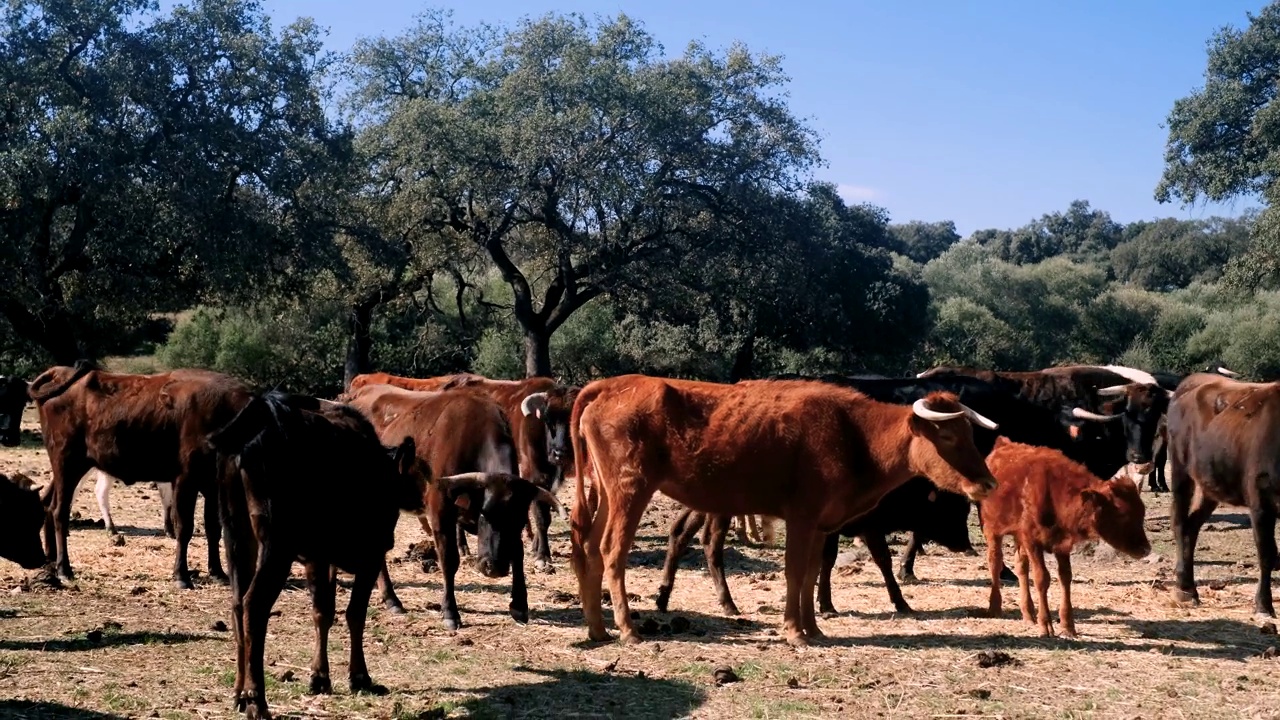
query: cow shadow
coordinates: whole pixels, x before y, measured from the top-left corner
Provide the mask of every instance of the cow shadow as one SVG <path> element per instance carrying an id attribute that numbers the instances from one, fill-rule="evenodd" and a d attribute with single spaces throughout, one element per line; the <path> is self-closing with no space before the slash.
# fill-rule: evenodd
<path id="1" fill-rule="evenodd" d="M 10 700 L 0 700 L 0 717 L 21 718 L 30 718 L 34 720 L 125 720 L 126 716 L 104 713 L 66 706 L 58 703 L 42 701 Z"/>
<path id="2" fill-rule="evenodd" d="M 0 639 L 0 650 L 16 651 L 69 652 L 81 652 L 106 648 L 135 645 L 175 645 L 208 640 L 220 640 L 219 636 L 183 633 L 145 632 L 116 633 L 110 632 L 103 633 L 99 631 L 71 637 L 52 638 L 45 640 L 16 640 Z"/>
<path id="3" fill-rule="evenodd" d="M 730 575 L 746 573 L 778 572 L 782 570 L 782 564 L 778 559 L 754 557 L 743 553 L 738 549 L 730 546 L 725 548 L 724 555 L 725 572 Z M 667 552 L 664 544 L 663 548 L 639 549 L 633 548 L 629 555 L 628 566 L 633 567 L 663 568 Z M 705 554 L 700 544 L 691 547 L 681 556 L 678 570 L 706 570 Z"/>
<path id="4" fill-rule="evenodd" d="M 927 610 L 913 609 L 912 613 L 904 614 L 892 610 L 872 611 L 857 609 L 838 611 L 834 617 L 844 617 L 880 621 L 897 619 L 918 621 L 978 619 L 991 618 L 986 607 L 961 606 L 937 610 Z M 1104 608 L 1077 608 L 1073 609 L 1076 620 L 1088 620 L 1092 618 L 1132 618 L 1131 613 Z M 1005 604 L 999 618 L 1010 619 L 1020 617 L 1020 612 L 1016 604 Z M 821 617 L 829 619 L 829 614 Z"/>
<path id="5" fill-rule="evenodd" d="M 705 690 L 685 681 L 644 677 L 633 672 L 604 673 L 580 670 L 548 670 L 521 668 L 522 672 L 542 676 L 545 680 L 494 686 L 476 689 L 440 688 L 441 691 L 481 695 L 464 701 L 461 706 L 467 710 L 470 717 L 538 718 L 563 716 L 566 708 L 592 708 L 591 714 L 622 719 L 672 718 L 688 716 L 708 699 Z"/>

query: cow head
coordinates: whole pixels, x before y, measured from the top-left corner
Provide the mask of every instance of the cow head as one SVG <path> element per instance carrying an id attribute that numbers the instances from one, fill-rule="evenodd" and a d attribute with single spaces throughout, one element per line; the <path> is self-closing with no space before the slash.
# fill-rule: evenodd
<path id="1" fill-rule="evenodd" d="M 0 444 L 11 447 L 19 445 L 20 439 L 21 416 L 28 400 L 28 392 L 27 383 L 20 378 L 0 375 Z"/>
<path id="2" fill-rule="evenodd" d="M 1223 363 L 1219 360 L 1214 360 L 1206 365 L 1202 372 L 1221 375 L 1232 378 L 1239 378 L 1240 374 L 1230 369 Z"/>
<path id="3" fill-rule="evenodd" d="M 508 576 L 513 564 L 523 562 L 522 532 L 527 519 L 530 504 L 536 499 L 544 500 L 563 515 L 563 508 L 551 492 L 517 476 L 501 473 L 483 473 L 475 472 L 444 477 L 436 481 L 442 494 L 463 511 L 460 521 L 465 526 L 474 525 L 478 545 L 476 567 L 485 577 L 496 578 Z"/>
<path id="4" fill-rule="evenodd" d="M 544 428 L 546 458 L 553 464 L 568 470 L 572 464 L 572 451 L 569 432 L 570 414 L 580 388 L 574 387 L 558 386 L 551 390 L 529 394 L 521 403 L 521 411 L 524 416 L 541 422 Z"/>
<path id="5" fill-rule="evenodd" d="M 995 430 L 997 425 L 960 403 L 954 393 L 936 392 L 914 402 L 909 420 L 910 433 L 909 462 L 913 473 L 927 478 L 941 488 L 966 495 L 971 500 L 980 501 L 995 488 L 995 482 L 982 455 L 975 445 L 970 421 L 990 430 Z"/>
<path id="6" fill-rule="evenodd" d="M 1087 511 L 1092 517 L 1098 536 L 1114 548 L 1134 558 L 1142 558 L 1151 552 L 1151 546 L 1144 529 L 1145 507 L 1136 485 L 1125 481 L 1111 481 L 1083 490 L 1080 497 Z"/>
<path id="7" fill-rule="evenodd" d="M 41 541 L 41 535 L 46 517 L 46 511 L 38 492 L 30 483 L 0 475 L 0 556 L 15 562 L 26 569 L 36 569 L 45 565 L 46 557 Z"/>
<path id="8" fill-rule="evenodd" d="M 1168 409 L 1170 393 L 1157 385 L 1134 383 L 1098 389 L 1098 396 L 1106 398 L 1115 398 L 1103 404 L 1108 416 L 1118 416 L 1122 425 L 1126 446 L 1126 458 L 1128 462 L 1139 466 L 1139 472 L 1149 471 L 1154 455 L 1153 447 L 1161 419 Z"/>

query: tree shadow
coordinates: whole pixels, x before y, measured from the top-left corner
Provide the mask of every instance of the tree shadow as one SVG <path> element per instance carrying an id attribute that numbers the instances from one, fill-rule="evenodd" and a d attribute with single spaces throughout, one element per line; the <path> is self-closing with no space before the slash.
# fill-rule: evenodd
<path id="1" fill-rule="evenodd" d="M 57 703 L 41 701 L 9 700 L 0 700 L 0 717 L 21 718 L 27 718 L 33 720 L 125 720 L 125 716 L 103 713 L 62 705 Z"/>
<path id="2" fill-rule="evenodd" d="M 629 718 L 641 719 L 683 717 L 700 707 L 706 700 L 706 691 L 686 681 L 650 678 L 630 673 L 601 673 L 577 670 L 547 670 L 522 668 L 523 672 L 544 676 L 547 681 L 496 686 L 477 690 L 442 688 L 446 692 L 482 693 L 482 697 L 467 700 L 463 704 L 471 717 L 541 718 L 546 717 L 563 717 L 569 708 L 585 709 L 588 715 L 622 719 Z"/>
<path id="3" fill-rule="evenodd" d="M 212 635 L 198 635 L 186 633 L 138 632 L 122 633 L 91 631 L 84 634 L 72 637 L 51 638 L 46 640 L 0 640 L 0 650 L 18 651 L 79 652 L 106 648 L 141 644 L 148 645 L 173 645 L 210 640 L 219 640 L 223 638 Z"/>

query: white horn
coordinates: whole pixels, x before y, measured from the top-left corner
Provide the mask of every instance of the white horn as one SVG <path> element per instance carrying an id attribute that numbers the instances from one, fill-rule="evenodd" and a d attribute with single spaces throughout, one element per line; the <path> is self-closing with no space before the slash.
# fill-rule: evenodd
<path id="1" fill-rule="evenodd" d="M 1097 395 L 1102 396 L 1116 396 L 1125 395 L 1127 391 L 1127 385 L 1118 385 L 1097 389 Z"/>
<path id="2" fill-rule="evenodd" d="M 543 392 L 529 394 L 521 403 L 521 410 L 524 417 L 533 416 L 540 419 L 545 412 L 549 404 L 548 394 Z"/>
<path id="3" fill-rule="evenodd" d="M 567 520 L 567 514 L 563 506 L 559 501 L 554 494 L 544 488 L 538 487 L 535 495 L 535 499 L 540 499 L 552 506 L 562 520 Z"/>
<path id="4" fill-rule="evenodd" d="M 923 371 L 914 376 L 917 378 L 922 378 L 929 371 Z"/>
<path id="5" fill-rule="evenodd" d="M 970 408 L 966 406 L 962 405 L 965 414 L 971 422 L 988 430 L 994 431 L 998 429 L 998 424 L 983 416 Z"/>
<path id="6" fill-rule="evenodd" d="M 1104 415 L 1091 412 L 1079 407 L 1072 408 L 1073 417 L 1086 420 L 1101 422 L 1107 422 L 1123 417 L 1120 415 Z"/>
<path id="7" fill-rule="evenodd" d="M 925 399 L 922 398 L 914 402 L 912 406 L 913 413 L 923 419 L 935 422 L 950 420 L 966 415 L 964 410 L 953 412 L 940 412 L 932 410 L 927 407 Z"/>
<path id="8" fill-rule="evenodd" d="M 1218 366 L 1216 370 L 1220 374 L 1229 377 L 1239 377 L 1239 373 L 1236 372 L 1221 366 Z"/>

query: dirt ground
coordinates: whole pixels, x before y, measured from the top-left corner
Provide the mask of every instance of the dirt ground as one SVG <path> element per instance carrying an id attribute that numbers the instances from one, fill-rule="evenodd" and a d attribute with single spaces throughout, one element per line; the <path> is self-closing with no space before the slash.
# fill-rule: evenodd
<path id="1" fill-rule="evenodd" d="M 345 690 L 347 631 L 338 623 L 330 637 L 336 695 L 312 698 L 305 693 L 312 640 L 308 598 L 300 583 L 293 583 L 278 603 L 266 649 L 270 704 L 278 716 L 330 718 L 605 718 L 1005 717 L 1012 718 L 1280 718 L 1280 660 L 1266 657 L 1280 641 L 1251 622 L 1255 557 L 1246 514 L 1220 510 L 1202 535 L 1197 568 L 1203 605 L 1177 608 L 1168 600 L 1173 566 L 1166 497 L 1145 495 L 1154 554 L 1140 561 L 1084 552 L 1074 563 L 1080 640 L 1042 639 L 1019 619 L 1016 587 L 1004 587 L 1005 611 L 1000 619 L 983 617 L 988 590 L 984 559 L 933 550 L 916 564 L 922 583 L 904 588 L 916 615 L 895 616 L 874 566 L 854 552 L 834 580 L 834 602 L 843 614 L 819 622 L 831 642 L 797 651 L 779 640 L 784 587 L 780 547 L 749 547 L 732 538 L 727 558 L 731 588 L 744 616 L 722 618 L 697 548 L 687 557 L 666 616 L 653 607 L 673 503 L 662 499 L 650 509 L 631 559 L 627 589 L 641 598 L 632 608 L 658 624 L 652 640 L 632 647 L 587 643 L 568 557 L 567 525 L 555 524 L 556 573 L 530 575 L 531 622 L 519 627 L 507 615 L 509 584 L 460 571 L 458 599 L 465 628 L 453 635 L 440 627 L 438 576 L 405 559 L 406 547 L 424 536 L 415 519 L 402 518 L 391 572 L 410 615 L 371 610 L 366 645 L 372 677 L 392 690 L 388 696 L 353 696 Z M 232 718 L 233 644 L 227 631 L 229 591 L 219 584 L 199 581 L 196 591 L 176 590 L 169 579 L 174 543 L 162 535 L 158 496 L 150 486 L 115 486 L 111 500 L 124 545 L 116 545 L 101 526 L 91 486 L 81 485 L 75 507 L 83 520 L 71 533 L 71 558 L 79 577 L 62 591 L 27 586 L 27 572 L 0 561 L 0 718 Z M 0 450 L 0 472 L 21 471 L 47 483 L 48 464 L 29 412 L 22 447 Z M 199 530 L 190 553 L 195 567 L 204 569 L 205 539 Z M 730 666 L 741 681 L 719 686 L 712 677 L 719 666 Z M 1007 652 L 1008 662 L 980 668 L 980 652 Z"/>

